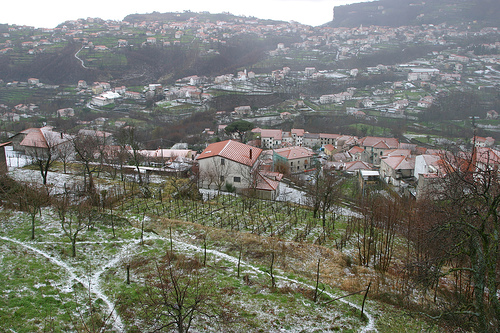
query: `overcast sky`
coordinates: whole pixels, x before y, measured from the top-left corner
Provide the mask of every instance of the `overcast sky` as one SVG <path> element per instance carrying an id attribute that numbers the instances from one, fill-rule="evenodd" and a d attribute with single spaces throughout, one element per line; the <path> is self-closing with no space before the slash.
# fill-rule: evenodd
<path id="1" fill-rule="evenodd" d="M 274 19 L 288 21 L 293 20 L 305 24 L 316 26 L 332 21 L 333 6 L 357 2 L 363 2 L 368 0 L 220 0 L 123 0 L 119 1 L 107 0 L 83 0 L 79 1 L 57 0 L 5 0 L 0 7 L 0 23 L 23 25 L 29 25 L 37 27 L 53 28 L 64 21 L 90 17 L 106 19 L 122 20 L 127 14 L 159 12 L 181 12 L 185 10 L 190 10 L 194 12 L 207 11 L 214 13 L 229 12 L 236 15 L 254 16 L 263 19 Z"/>

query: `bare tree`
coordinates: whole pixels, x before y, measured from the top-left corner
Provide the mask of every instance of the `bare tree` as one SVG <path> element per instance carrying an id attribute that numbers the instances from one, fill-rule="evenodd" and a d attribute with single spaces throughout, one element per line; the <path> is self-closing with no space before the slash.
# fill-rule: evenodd
<path id="1" fill-rule="evenodd" d="M 31 218 L 31 239 L 34 240 L 35 236 L 36 216 L 41 213 L 42 207 L 50 203 L 50 197 L 47 189 L 41 188 L 33 184 L 22 184 L 22 190 L 18 194 L 21 205 L 20 209 L 26 210 L 29 214 Z"/>
<path id="2" fill-rule="evenodd" d="M 157 263 L 155 271 L 146 278 L 145 289 L 141 300 L 143 312 L 151 329 L 156 332 L 174 328 L 180 333 L 188 332 L 194 319 L 202 317 L 206 319 L 216 320 L 222 312 L 221 304 L 217 302 L 217 292 L 213 280 L 203 275 L 203 264 L 197 260 L 170 253 L 167 253 L 164 263 Z"/>
<path id="3" fill-rule="evenodd" d="M 72 252 L 71 253 L 72 257 L 76 257 L 76 243 L 78 235 L 86 226 L 85 219 L 91 209 L 89 205 L 84 202 L 82 203 L 76 203 L 67 190 L 61 197 L 55 201 L 55 205 L 59 218 L 61 227 L 65 235 L 67 236 L 71 243 Z"/>
<path id="4" fill-rule="evenodd" d="M 369 266 L 375 251 L 374 248 L 376 245 L 376 222 L 372 213 L 374 206 L 373 207 L 374 201 L 369 197 L 363 197 L 361 202 L 359 204 L 361 217 L 354 217 L 355 225 L 355 244 L 358 254 L 359 264 L 365 266 Z"/>
<path id="5" fill-rule="evenodd" d="M 375 250 L 374 262 L 375 260 L 375 267 L 384 272 L 388 270 L 393 259 L 394 244 L 396 236 L 396 232 L 405 224 L 404 220 L 407 216 L 406 207 L 410 207 L 411 203 L 407 203 L 404 198 L 380 195 L 374 199 L 373 207 L 371 213 L 376 224 Z"/>
<path id="6" fill-rule="evenodd" d="M 213 184 L 219 192 L 220 192 L 225 185 L 228 180 L 227 178 L 228 172 L 228 168 L 227 161 L 222 162 L 222 160 L 217 161 L 217 158 L 212 158 L 208 165 L 204 170 L 200 170 L 199 180 L 202 182 L 202 186 L 207 186 L 209 189 Z"/>
<path id="7" fill-rule="evenodd" d="M 243 180 L 246 185 L 246 187 L 243 192 L 246 197 L 250 199 L 254 199 L 258 197 L 258 189 L 260 185 L 262 185 L 263 180 L 263 176 L 259 170 L 260 161 L 257 161 L 251 169 L 247 166 L 240 165 L 239 167 L 240 171 L 239 172 Z"/>
<path id="8" fill-rule="evenodd" d="M 59 156 L 59 151 L 58 146 L 63 145 L 69 140 L 61 133 L 57 133 L 43 128 L 40 131 L 41 135 L 34 140 L 25 150 L 27 155 L 30 157 L 33 164 L 37 165 L 40 171 L 44 185 L 46 185 L 48 172 L 50 168 Z"/>
<path id="9" fill-rule="evenodd" d="M 327 227 L 327 215 L 336 205 L 340 203 L 342 194 L 342 187 L 345 181 L 345 176 L 338 172 L 334 172 L 320 168 L 318 168 L 315 172 L 312 182 L 308 187 L 309 201 L 313 209 L 313 214 L 314 218 L 321 217 L 323 229 L 323 235 L 325 236 L 329 231 Z M 335 227 L 332 224 L 332 229 Z"/>
<path id="10" fill-rule="evenodd" d="M 442 155 L 445 174 L 442 178 L 436 198 L 432 213 L 434 217 L 442 219 L 435 222 L 433 231 L 434 237 L 441 240 L 442 248 L 437 259 L 443 264 L 453 262 L 452 266 L 445 274 L 451 274 L 457 271 L 468 273 L 472 285 L 473 305 L 472 309 L 459 309 L 458 314 L 470 316 L 475 319 L 478 332 L 500 332 L 500 303 L 498 295 L 500 276 L 499 264 L 500 260 L 500 180 L 499 173 L 500 159 L 488 148 L 478 148 L 474 147 L 472 151 L 460 151 Z"/>
<path id="11" fill-rule="evenodd" d="M 84 185 L 87 192 L 91 194 L 95 192 L 93 177 L 93 174 L 99 169 L 99 165 L 97 162 L 101 159 L 99 147 L 106 144 L 105 143 L 106 138 L 95 132 L 91 134 L 80 132 L 75 136 L 74 136 L 72 141 L 77 159 L 82 163 L 84 170 Z"/>
<path id="12" fill-rule="evenodd" d="M 71 141 L 71 137 L 68 136 L 67 140 L 63 143 L 56 146 L 57 155 L 57 159 L 63 163 L 63 168 L 65 174 L 67 171 L 67 164 L 74 159 L 75 155 L 75 151 L 73 145 Z"/>
<path id="13" fill-rule="evenodd" d="M 113 179 L 115 179 L 119 170 L 120 173 L 120 178 L 123 182 L 124 178 L 124 166 L 128 159 L 128 152 L 125 146 L 119 145 L 112 146 L 107 146 L 103 153 L 104 153 L 104 162 L 111 166 L 110 174 Z"/>
<path id="14" fill-rule="evenodd" d="M 145 157 L 140 153 L 140 144 L 138 140 L 138 136 L 136 132 L 134 127 L 128 126 L 120 129 L 118 137 L 119 144 L 127 151 L 128 151 L 129 159 L 135 167 L 137 171 L 139 181 L 139 185 L 143 183 L 142 175 L 141 174 L 140 165 L 145 161 Z"/>

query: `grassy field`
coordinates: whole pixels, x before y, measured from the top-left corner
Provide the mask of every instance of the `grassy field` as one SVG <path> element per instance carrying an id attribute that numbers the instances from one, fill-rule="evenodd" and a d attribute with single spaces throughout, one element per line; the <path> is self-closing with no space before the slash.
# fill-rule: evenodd
<path id="1" fill-rule="evenodd" d="M 48 331 L 56 332 L 81 331 L 84 326 L 105 327 L 107 331 L 142 332 L 149 329 L 148 316 L 142 309 L 147 283 L 158 265 L 164 263 L 167 255 L 175 262 L 195 262 L 199 266 L 197 272 L 204 282 L 203 288 L 218 291 L 211 296 L 224 311 L 223 323 L 200 315 L 193 323 L 193 331 L 216 332 L 323 332 L 328 331 L 357 332 L 366 329 L 376 329 L 381 332 L 418 332 L 429 327 L 427 323 L 391 306 L 369 298 L 364 316 L 360 317 L 361 294 L 330 302 L 334 298 L 365 288 L 371 279 L 375 296 L 382 287 L 379 276 L 372 270 L 357 265 L 347 252 L 335 251 L 335 241 L 346 232 L 348 211 L 339 212 L 336 227 L 322 245 L 316 244 L 323 229 L 308 209 L 296 204 L 256 200 L 252 202 L 230 195 L 213 195 L 202 201 L 177 200 L 172 197 L 172 185 L 168 179 L 157 178 L 150 186 L 151 197 L 143 198 L 138 186 L 131 183 L 124 185 L 127 193 L 123 193 L 123 184 L 106 178 L 97 178 L 99 188 L 106 186 L 108 194 L 120 194 L 122 199 L 92 212 L 89 223 L 78 236 L 76 257 L 71 257 L 71 245 L 61 228 L 59 215 L 52 207 L 46 207 L 36 218 L 36 240 L 30 240 L 31 217 L 26 213 L 4 209 L 0 210 L 0 277 L 4 282 L 0 287 L 0 330 L 21 332 Z M 321 262 L 319 288 L 322 292 L 317 301 L 313 301 L 318 258 Z M 130 284 L 126 283 L 128 265 L 130 274 Z M 273 265 L 274 287 L 271 278 L 271 261 Z M 71 179 L 78 179 L 78 174 L 68 175 Z M 59 176 L 51 174 L 52 181 Z"/>

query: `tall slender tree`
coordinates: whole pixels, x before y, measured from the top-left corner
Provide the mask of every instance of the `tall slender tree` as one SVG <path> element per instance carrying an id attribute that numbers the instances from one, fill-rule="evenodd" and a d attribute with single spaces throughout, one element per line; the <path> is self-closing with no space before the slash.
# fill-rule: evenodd
<path id="1" fill-rule="evenodd" d="M 500 302 L 498 296 L 500 276 L 499 264 L 500 260 L 500 177 L 499 173 L 500 159 L 490 148 L 474 148 L 470 151 L 457 151 L 442 156 L 445 173 L 441 180 L 438 192 L 435 196 L 434 215 L 443 219 L 435 222 L 434 233 L 446 242 L 447 247 L 439 254 L 441 261 L 454 263 L 446 273 L 460 271 L 470 273 L 470 277 L 473 288 L 473 306 L 471 310 L 461 309 L 459 313 L 474 317 L 479 332 L 500 332 Z"/>

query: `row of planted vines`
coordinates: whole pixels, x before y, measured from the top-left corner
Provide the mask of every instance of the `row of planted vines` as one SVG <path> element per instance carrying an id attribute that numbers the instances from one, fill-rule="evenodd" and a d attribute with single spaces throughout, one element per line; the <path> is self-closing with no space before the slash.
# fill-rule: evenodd
<path id="1" fill-rule="evenodd" d="M 448 240 L 450 234 L 442 236 L 439 243 L 433 242 L 430 237 L 440 216 L 426 213 L 426 204 L 418 205 L 413 201 L 383 193 L 376 193 L 357 201 L 355 209 L 341 211 L 338 203 L 328 208 L 326 218 L 319 212 L 314 218 L 314 207 L 288 202 L 261 200 L 251 197 L 212 193 L 203 197 L 195 190 L 196 195 L 180 195 L 181 185 L 168 193 L 164 184 L 161 190 L 154 188 L 136 196 L 125 195 L 126 200 L 121 200 L 119 206 L 114 207 L 126 214 L 132 214 L 147 227 L 147 223 L 157 217 L 191 222 L 205 226 L 240 232 L 244 232 L 266 237 L 276 237 L 284 240 L 312 243 L 341 250 L 352 264 L 376 269 L 378 279 L 373 291 L 381 295 L 392 295 L 391 302 L 401 305 L 412 306 L 426 304 L 434 315 L 443 304 L 459 304 L 456 299 L 467 299 L 468 304 L 474 301 L 470 274 L 464 272 L 460 267 L 464 262 L 456 259 L 438 260 Z M 445 278 L 442 274 L 444 269 L 450 269 L 455 272 Z M 454 278 L 454 288 L 447 286 L 447 278 Z M 140 187 L 127 190 L 136 193 L 141 193 Z M 321 204 L 317 210 L 321 213 Z M 418 296 L 414 295 L 418 289 Z"/>

